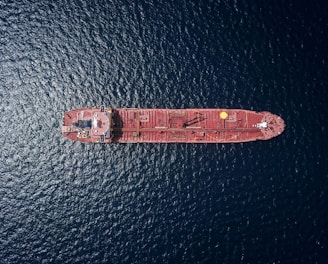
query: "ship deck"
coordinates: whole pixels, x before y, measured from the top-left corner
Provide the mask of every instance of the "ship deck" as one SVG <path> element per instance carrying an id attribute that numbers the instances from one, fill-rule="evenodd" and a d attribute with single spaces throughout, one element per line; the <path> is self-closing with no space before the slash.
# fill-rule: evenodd
<path id="1" fill-rule="evenodd" d="M 252 125 L 261 122 L 262 115 L 245 110 L 207 109 L 183 109 L 179 110 L 165 109 L 118 109 L 113 112 L 113 142 L 192 142 L 196 143 L 227 142 L 231 142 L 250 141 L 264 136 L 260 130 Z M 229 116 L 225 119 L 220 118 L 220 115 L 224 110 Z"/>
<path id="2" fill-rule="evenodd" d="M 136 143 L 140 142 L 159 143 L 172 143 L 176 142 L 193 143 L 223 143 L 244 142 L 269 139 L 278 135 L 284 130 L 284 123 L 281 118 L 268 112 L 258 112 L 246 110 L 234 109 L 151 109 L 117 108 L 103 108 L 87 108 L 77 109 L 69 111 L 64 114 L 62 131 L 65 137 L 74 140 L 85 142 L 97 142 L 108 143 L 112 142 L 125 143 Z"/>

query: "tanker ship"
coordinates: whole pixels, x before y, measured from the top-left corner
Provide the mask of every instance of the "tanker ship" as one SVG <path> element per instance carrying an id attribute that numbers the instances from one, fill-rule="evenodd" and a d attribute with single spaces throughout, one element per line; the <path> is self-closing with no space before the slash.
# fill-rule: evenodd
<path id="1" fill-rule="evenodd" d="M 283 132 L 285 127 L 284 120 L 280 117 L 269 112 L 257 112 L 248 110 L 236 109 L 149 109 L 127 108 L 107 108 L 102 106 L 98 108 L 83 108 L 71 110 L 64 113 L 63 120 L 62 132 L 65 137 L 69 139 L 82 142 L 103 143 L 217 143 L 231 143 L 246 142 L 260 140 L 268 140 L 277 136 Z"/>

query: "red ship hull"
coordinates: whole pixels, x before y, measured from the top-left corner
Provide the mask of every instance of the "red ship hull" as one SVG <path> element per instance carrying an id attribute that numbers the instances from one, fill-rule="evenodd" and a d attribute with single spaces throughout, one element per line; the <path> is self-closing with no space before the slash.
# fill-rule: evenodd
<path id="1" fill-rule="evenodd" d="M 62 131 L 64 136 L 72 140 L 86 142 L 113 143 L 111 142 L 126 143 L 228 143 L 246 142 L 258 140 L 268 140 L 281 134 L 284 130 L 285 125 L 282 118 L 268 112 L 258 112 L 246 110 L 234 109 L 150 109 L 116 108 L 115 109 L 100 107 L 102 108 L 84 108 L 72 110 L 64 113 Z"/>

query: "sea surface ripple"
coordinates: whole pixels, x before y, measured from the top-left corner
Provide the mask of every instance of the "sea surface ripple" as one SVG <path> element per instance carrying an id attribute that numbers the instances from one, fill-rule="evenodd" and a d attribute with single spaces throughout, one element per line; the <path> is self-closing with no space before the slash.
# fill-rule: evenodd
<path id="1" fill-rule="evenodd" d="M 0 0 L 0 212 L 0 263 L 282 263 L 325 263 L 328 245 L 327 208 L 328 181 L 327 102 L 328 95 L 327 52 L 328 41 L 327 4 L 280 1 L 263 2 L 203 0 L 92 1 L 82 0 L 58 1 Z M 199 108 L 238 108 L 269 111 L 282 116 L 287 124 L 284 134 L 270 141 L 235 144 L 83 144 L 63 138 L 60 131 L 63 112 L 73 108 L 102 105 L 110 107 Z"/>

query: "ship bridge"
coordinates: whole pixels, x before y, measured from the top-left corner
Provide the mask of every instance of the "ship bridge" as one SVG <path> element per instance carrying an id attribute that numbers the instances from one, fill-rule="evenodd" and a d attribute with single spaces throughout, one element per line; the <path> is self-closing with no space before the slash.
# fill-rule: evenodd
<path id="1" fill-rule="evenodd" d="M 101 141 L 105 141 L 105 138 L 110 138 L 111 136 L 111 114 L 110 112 L 102 111 L 98 112 L 93 112 L 92 116 L 90 121 L 91 121 L 90 137 L 100 137 Z"/>

